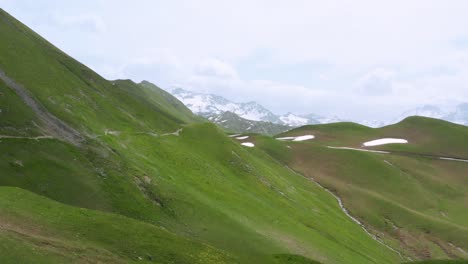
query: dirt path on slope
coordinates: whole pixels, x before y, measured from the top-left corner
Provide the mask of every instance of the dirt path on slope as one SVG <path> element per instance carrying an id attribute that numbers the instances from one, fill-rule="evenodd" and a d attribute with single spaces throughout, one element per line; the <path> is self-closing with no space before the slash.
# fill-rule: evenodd
<path id="1" fill-rule="evenodd" d="M 0 139 L 25 139 L 32 140 L 49 139 L 54 139 L 54 137 L 50 136 L 38 136 L 34 137 L 16 136 L 4 135 L 0 135 Z"/>
<path id="2" fill-rule="evenodd" d="M 420 157 L 435 159 L 450 161 L 463 162 L 468 163 L 468 159 L 457 157 L 452 157 L 444 156 L 446 157 L 439 156 L 432 154 L 417 153 L 400 151 L 375 150 L 365 149 L 360 148 L 342 147 L 336 147 L 328 146 L 326 147 L 330 149 L 345 150 L 350 150 L 366 152 L 384 154 L 392 154 L 394 155 Z"/>
<path id="3" fill-rule="evenodd" d="M 337 201 L 340 208 L 345 215 L 350 219 L 361 227 L 366 234 L 370 236 L 373 240 L 384 246 L 390 250 L 398 254 L 401 259 L 404 260 L 412 260 L 408 258 L 406 258 L 397 250 L 390 246 L 386 244 L 380 239 L 371 233 L 366 229 L 365 225 L 360 222 L 359 220 L 352 216 L 349 212 L 344 206 L 342 201 L 340 197 L 338 197 L 338 196 L 315 180 L 316 179 L 306 177 L 290 168 L 290 167 L 286 166 L 286 168 L 295 174 L 302 177 L 307 179 L 313 182 L 320 188 L 324 190 L 333 196 Z"/>
<path id="4" fill-rule="evenodd" d="M 17 83 L 12 79 L 10 78 L 0 69 L 0 79 L 4 81 L 6 85 L 14 91 L 22 100 L 26 105 L 30 107 L 43 123 L 41 127 L 48 134 L 54 137 L 68 142 L 74 145 L 80 145 L 81 142 L 84 141 L 84 137 L 76 130 L 55 116 L 51 113 L 30 94 L 28 90 L 24 88 L 21 84 Z"/>

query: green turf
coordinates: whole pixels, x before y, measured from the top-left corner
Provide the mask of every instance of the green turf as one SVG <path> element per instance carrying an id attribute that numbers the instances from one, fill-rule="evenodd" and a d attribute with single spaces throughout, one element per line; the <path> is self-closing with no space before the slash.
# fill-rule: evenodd
<path id="1" fill-rule="evenodd" d="M 171 233 L 161 228 L 121 216 L 68 206 L 61 204 L 16 188 L 0 187 L 0 204 L 1 220 L 0 237 L 2 241 L 0 259 L 2 263 L 61 263 L 68 261 L 81 263 L 93 262 L 122 263 L 135 262 L 150 263 L 232 263 L 236 262 L 225 253 L 196 241 L 191 241 Z"/>
<path id="2" fill-rule="evenodd" d="M 468 156 L 466 145 L 468 133 L 468 128 L 443 121 L 418 117 L 411 117 L 398 124 L 380 129 L 373 129 L 349 123 L 339 123 L 326 125 L 308 126 L 282 134 L 284 136 L 311 134 L 316 135 L 316 139 L 303 142 L 277 142 L 259 136 L 255 139 L 261 148 L 303 174 L 312 177 L 343 198 L 345 206 L 356 216 L 367 224 L 391 244 L 408 254 L 420 258 L 444 258 L 456 256 L 468 257 L 456 247 L 467 249 L 468 215 L 466 200 L 468 194 L 467 163 L 450 161 L 444 161 L 429 157 L 419 156 L 419 154 Z M 404 151 L 404 153 L 386 154 L 369 153 L 352 150 L 341 150 L 326 148 L 328 146 L 360 147 L 363 142 L 384 137 L 395 137 L 406 138 L 411 142 L 407 145 L 396 144 L 374 147 L 374 149 Z M 407 156 L 406 151 L 415 154 Z M 290 147 L 285 152 L 285 145 Z"/>

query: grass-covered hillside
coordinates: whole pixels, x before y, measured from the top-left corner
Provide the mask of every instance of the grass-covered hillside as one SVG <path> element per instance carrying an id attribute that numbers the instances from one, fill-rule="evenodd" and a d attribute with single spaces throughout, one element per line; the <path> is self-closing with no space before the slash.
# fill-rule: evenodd
<path id="1" fill-rule="evenodd" d="M 368 149 L 408 152 L 413 152 L 421 154 L 431 154 L 450 157 L 468 158 L 468 130 L 466 126 L 456 124 L 441 120 L 431 118 L 414 116 L 415 117 L 409 117 L 396 124 L 380 128 L 371 128 L 358 124 L 346 122 L 304 126 L 278 135 L 278 137 L 311 134 L 316 136 L 315 142 L 329 146 L 342 147 L 350 147 L 361 148 L 363 143 L 374 139 L 385 138 L 400 138 L 408 140 L 410 144 L 397 144 L 377 146 Z"/>
<path id="2" fill-rule="evenodd" d="M 278 137 L 314 135 L 314 139 L 302 142 L 282 141 L 266 137 L 256 137 L 257 145 L 298 172 L 316 180 L 342 198 L 345 207 L 379 237 L 408 256 L 419 259 L 468 258 L 468 203 L 468 162 L 448 160 L 441 160 L 440 157 L 454 157 L 468 159 L 468 127 L 453 124 L 443 121 L 420 117 L 411 117 L 397 124 L 379 129 L 374 129 L 351 123 L 340 123 L 302 127 L 282 134 Z M 408 144 L 392 144 L 369 147 L 362 146 L 364 142 L 387 137 L 408 139 Z M 391 153 L 374 153 L 365 150 L 385 150 Z"/>
<path id="3" fill-rule="evenodd" d="M 129 80 L 108 81 L 62 52 L 3 11 L 0 11 L 0 113 L 0 262 L 5 263 L 132 263 L 318 263 L 399 263 L 408 259 L 369 235 L 343 211 L 335 197 L 309 179 L 292 171 L 260 148 L 246 148 L 213 124 L 203 123 L 174 98 L 147 82 L 137 84 Z"/>

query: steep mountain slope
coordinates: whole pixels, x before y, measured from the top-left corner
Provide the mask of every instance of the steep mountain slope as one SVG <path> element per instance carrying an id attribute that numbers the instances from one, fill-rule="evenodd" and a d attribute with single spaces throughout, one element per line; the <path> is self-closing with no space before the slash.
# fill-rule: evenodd
<path id="1" fill-rule="evenodd" d="M 351 123 L 340 123 L 325 125 L 307 126 L 279 135 L 283 137 L 314 134 L 315 139 L 302 142 L 292 142 L 261 138 L 255 144 L 295 170 L 315 179 L 341 197 L 346 208 L 366 225 L 376 235 L 391 245 L 416 258 L 439 258 L 468 257 L 467 246 L 468 216 L 467 212 L 468 182 L 466 176 L 468 169 L 468 163 L 463 161 L 449 160 L 442 160 L 438 157 L 458 157 L 468 160 L 468 128 L 444 121 L 420 117 L 410 117 L 397 124 L 379 129 L 374 129 Z M 363 143 L 380 138 L 400 138 L 408 140 L 408 144 L 392 144 L 369 147 L 363 146 Z"/>
<path id="2" fill-rule="evenodd" d="M 2 100 L 8 102 L 0 120 L 2 155 L 0 166 L 0 185 L 9 187 L 0 187 L 0 233 L 2 262 L 79 262 L 240 263 L 314 263 L 310 258 L 325 263 L 397 263 L 403 260 L 397 253 L 375 240 L 343 212 L 334 197 L 313 182 L 293 172 L 258 148 L 246 148 L 212 124 L 203 124 L 176 100 L 147 83 L 136 84 L 128 80 L 108 81 L 65 54 L 1 10 L 0 17 L 0 58 Z"/>
<path id="3" fill-rule="evenodd" d="M 169 93 L 165 91 L 153 84 L 147 81 L 143 81 L 137 85 L 143 88 L 144 93 L 149 99 L 153 104 L 157 105 L 162 109 L 171 114 L 174 115 L 186 123 L 203 122 L 204 120 L 193 114 L 184 104 Z"/>

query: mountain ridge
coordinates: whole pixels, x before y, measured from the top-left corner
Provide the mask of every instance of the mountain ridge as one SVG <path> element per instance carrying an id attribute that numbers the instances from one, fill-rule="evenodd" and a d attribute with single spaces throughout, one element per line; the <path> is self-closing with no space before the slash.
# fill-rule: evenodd
<path id="1" fill-rule="evenodd" d="M 245 119 L 255 121 L 261 121 L 293 127 L 297 127 L 314 124 L 322 124 L 349 121 L 375 128 L 397 123 L 407 117 L 412 116 L 421 116 L 437 118 L 464 125 L 468 125 L 468 103 L 460 103 L 454 111 L 449 111 L 445 112 L 435 105 L 425 105 L 408 110 L 404 112 L 398 117 L 388 120 L 362 120 L 341 118 L 336 116 L 322 116 L 314 114 L 306 114 L 300 115 L 289 112 L 282 115 L 275 114 L 266 108 L 256 102 L 238 103 L 233 102 L 219 95 L 207 94 L 189 91 L 179 87 L 168 90 L 195 113 L 205 117 L 212 115 L 219 115 L 224 112 L 228 111 L 236 114 Z"/>

